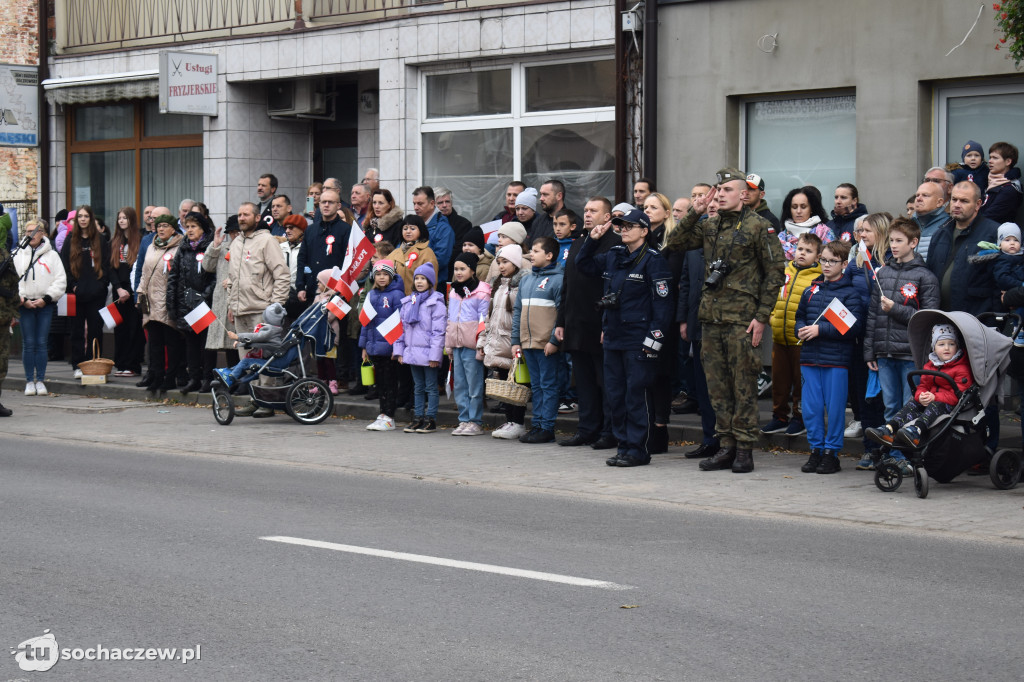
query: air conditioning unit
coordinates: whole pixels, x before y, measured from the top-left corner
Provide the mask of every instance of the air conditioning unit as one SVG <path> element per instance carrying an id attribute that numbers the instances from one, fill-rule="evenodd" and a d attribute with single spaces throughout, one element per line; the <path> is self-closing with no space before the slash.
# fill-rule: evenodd
<path id="1" fill-rule="evenodd" d="M 321 115 L 328 113 L 325 93 L 317 90 L 315 80 L 299 80 L 297 81 L 283 81 L 272 83 L 267 86 L 267 115 L 274 116 Z"/>

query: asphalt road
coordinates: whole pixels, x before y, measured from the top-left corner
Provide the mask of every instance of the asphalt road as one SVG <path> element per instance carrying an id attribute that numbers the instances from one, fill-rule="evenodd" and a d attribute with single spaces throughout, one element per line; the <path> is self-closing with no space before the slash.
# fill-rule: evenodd
<path id="1" fill-rule="evenodd" d="M 1018 543 L 979 542 L 801 521 L 768 521 L 727 514 L 693 512 L 662 504 L 606 502 L 557 494 L 513 493 L 489 488 L 218 458 L 74 446 L 0 436 L 0 643 L 10 649 L 50 628 L 60 647 L 201 647 L 201 660 L 190 662 L 60 661 L 44 679 L 619 680 L 1020 680 L 1023 676 L 1019 577 L 1024 551 Z M 631 589 L 581 586 L 262 540 L 266 536 L 284 536 L 606 581 Z M 0 679 L 39 679 L 44 673 L 24 673 L 9 655 L 0 666 Z"/>

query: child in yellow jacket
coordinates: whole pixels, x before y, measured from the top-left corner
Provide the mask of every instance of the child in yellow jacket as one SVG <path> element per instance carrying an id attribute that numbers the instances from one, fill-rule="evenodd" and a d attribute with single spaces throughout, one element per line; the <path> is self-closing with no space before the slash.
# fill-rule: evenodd
<path id="1" fill-rule="evenodd" d="M 793 436 L 804 434 L 805 430 L 800 407 L 801 392 L 800 341 L 795 334 L 795 322 L 796 314 L 804 289 L 823 274 L 817 263 L 822 246 L 822 240 L 811 231 L 800 235 L 797 242 L 793 260 L 788 263 L 785 272 L 785 281 L 771 316 L 773 338 L 772 359 L 772 381 L 773 419 L 761 429 L 764 434 L 784 433 Z M 790 416 L 790 401 L 792 397 L 792 420 Z"/>

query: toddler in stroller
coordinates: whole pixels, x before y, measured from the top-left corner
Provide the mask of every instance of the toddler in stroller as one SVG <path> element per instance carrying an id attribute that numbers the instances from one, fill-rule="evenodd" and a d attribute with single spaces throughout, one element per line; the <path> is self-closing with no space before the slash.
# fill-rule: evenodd
<path id="1" fill-rule="evenodd" d="M 915 392 L 914 398 L 905 404 L 893 418 L 881 427 L 866 429 L 868 436 L 881 444 L 899 447 L 917 448 L 928 433 L 928 428 L 939 416 L 949 414 L 958 402 L 958 395 L 945 379 L 931 375 L 924 375 Z M 972 374 L 956 330 L 951 324 L 935 324 L 931 331 L 931 354 L 922 369 L 929 371 L 943 372 L 951 377 L 961 393 L 974 384 Z"/>
<path id="2" fill-rule="evenodd" d="M 252 333 L 237 334 L 228 330 L 227 335 L 235 341 L 236 347 L 240 344 L 247 349 L 264 350 L 273 350 L 282 343 L 284 336 L 283 322 L 286 314 L 285 308 L 279 303 L 272 303 L 265 310 L 262 316 L 262 322 L 256 326 Z M 241 384 L 252 380 L 257 374 L 257 370 L 266 363 L 261 353 L 259 357 L 244 357 L 231 369 L 216 369 L 215 372 L 224 386 L 234 393 Z M 287 367 L 289 359 L 285 356 L 276 360 L 269 365 L 273 369 L 283 369 Z M 274 363 L 283 364 L 280 368 Z"/>

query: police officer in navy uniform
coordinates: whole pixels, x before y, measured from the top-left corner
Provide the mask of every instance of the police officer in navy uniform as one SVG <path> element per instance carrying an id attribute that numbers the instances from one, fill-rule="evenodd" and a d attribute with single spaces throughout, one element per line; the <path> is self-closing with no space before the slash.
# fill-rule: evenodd
<path id="1" fill-rule="evenodd" d="M 605 295 L 598 304 L 603 311 L 603 330 L 605 399 L 611 407 L 613 433 L 618 441 L 618 453 L 605 462 L 610 466 L 630 467 L 649 464 L 651 458 L 647 447 L 649 420 L 645 390 L 652 384 L 659 367 L 658 359 L 667 334 L 671 332 L 673 314 L 670 291 L 672 285 L 670 268 L 657 249 L 647 243 L 651 223 L 645 213 L 635 209 L 591 230 L 576 258 L 576 267 L 585 274 L 603 277 Z M 623 242 L 603 254 L 597 255 L 598 240 L 613 226 Z"/>

